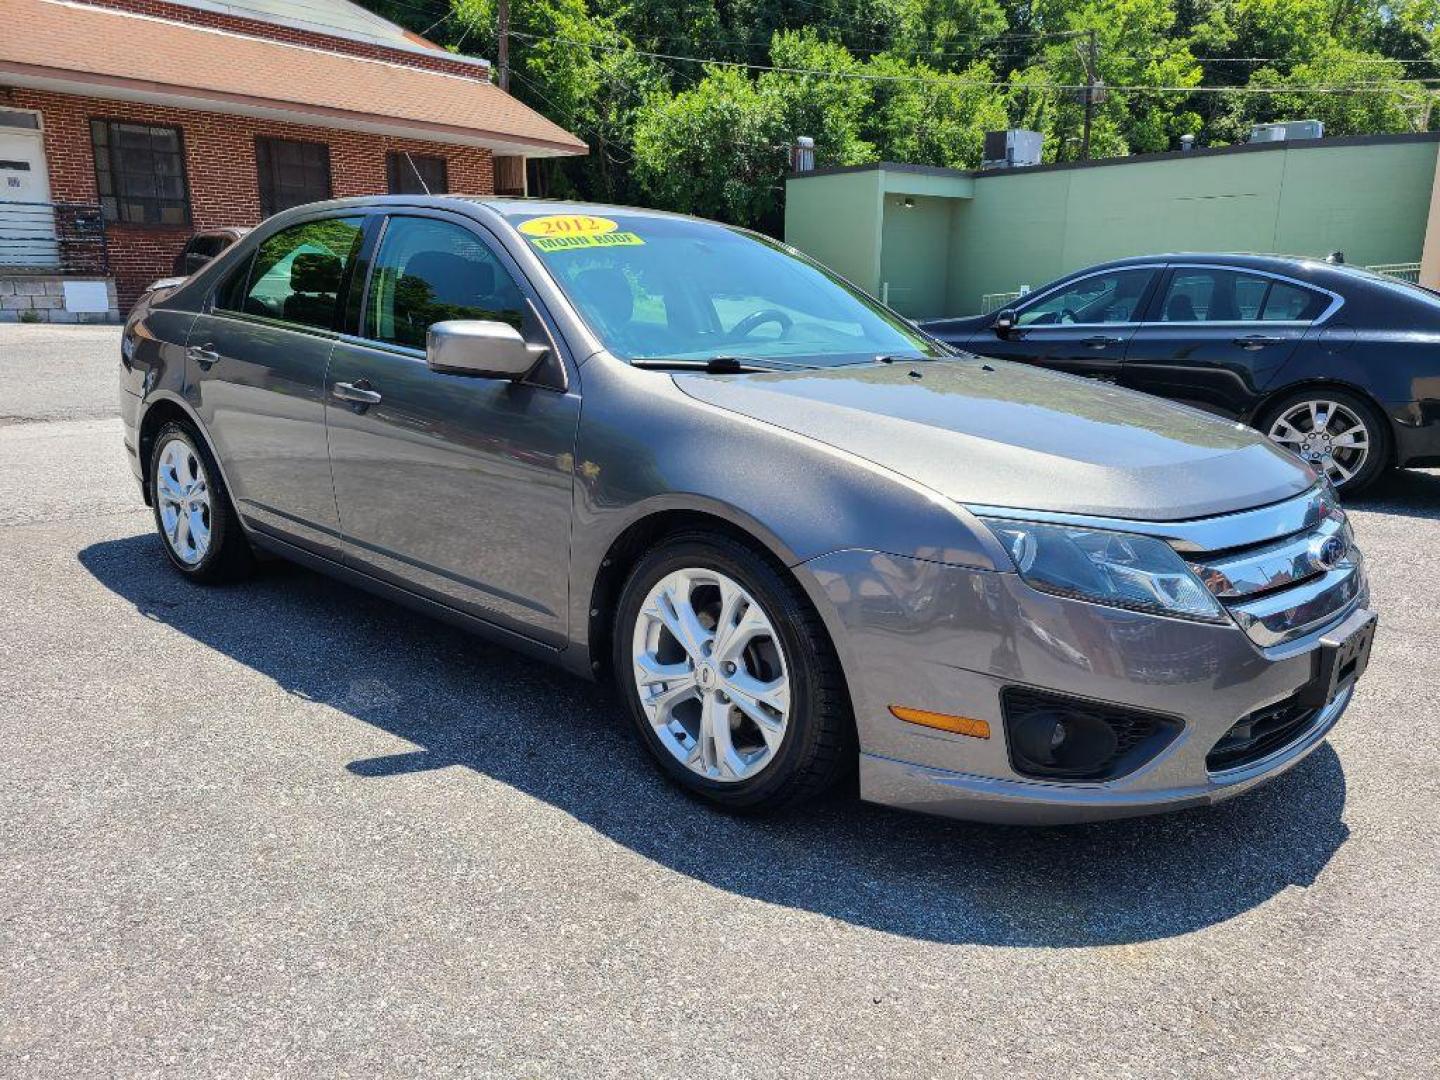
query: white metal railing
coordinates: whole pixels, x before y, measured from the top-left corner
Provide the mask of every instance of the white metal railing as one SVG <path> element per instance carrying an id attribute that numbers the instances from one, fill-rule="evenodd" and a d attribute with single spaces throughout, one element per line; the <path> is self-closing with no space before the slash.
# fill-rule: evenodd
<path id="1" fill-rule="evenodd" d="M 1366 266 L 1367 270 L 1409 282 L 1418 284 L 1421 263 L 1408 263 L 1376 264 Z"/>
<path id="2" fill-rule="evenodd" d="M 983 294 L 981 298 L 981 314 L 989 314 L 1001 309 L 1025 295 L 1025 290 L 1017 291 Z"/>

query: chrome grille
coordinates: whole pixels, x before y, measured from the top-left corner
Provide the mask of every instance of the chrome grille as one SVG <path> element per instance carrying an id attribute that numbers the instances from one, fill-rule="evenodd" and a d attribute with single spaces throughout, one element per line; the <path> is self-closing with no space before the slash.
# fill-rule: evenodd
<path id="1" fill-rule="evenodd" d="M 1225 548 L 1215 553 L 1180 552 L 1200 579 L 1256 643 L 1266 647 L 1281 644 L 1329 623 L 1353 606 L 1366 589 L 1362 555 L 1354 545 L 1350 525 L 1333 497 L 1323 489 L 1316 489 L 1295 503 L 1304 503 L 1303 512 L 1287 514 L 1286 520 L 1301 527 L 1282 537 L 1245 537 L 1243 527 L 1224 537 Z"/>

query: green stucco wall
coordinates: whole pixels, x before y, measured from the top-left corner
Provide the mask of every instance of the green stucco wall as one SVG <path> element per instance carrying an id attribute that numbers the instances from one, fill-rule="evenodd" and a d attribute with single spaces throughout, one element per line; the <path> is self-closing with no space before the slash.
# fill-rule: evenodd
<path id="1" fill-rule="evenodd" d="M 934 197 L 888 194 L 884 198 L 880 268 L 880 290 L 897 309 L 917 317 L 943 314 L 948 303 L 947 288 L 953 230 L 952 219 L 955 200 Z M 911 205 L 904 205 L 908 197 Z"/>
<path id="2" fill-rule="evenodd" d="M 862 264 L 868 277 L 853 279 L 878 294 L 888 280 L 892 305 L 912 316 L 978 312 L 982 294 L 1038 286 L 1063 273 L 1112 258 L 1171 251 L 1263 251 L 1321 256 L 1338 248 L 1355 264 L 1414 262 L 1420 260 L 1436 162 L 1435 140 L 1391 141 L 1327 141 L 1250 150 L 1135 159 L 1083 168 L 1022 170 L 974 176 L 969 185 L 917 196 L 908 210 L 894 188 L 932 186 L 940 180 L 932 173 L 903 186 L 893 168 L 793 178 L 787 186 L 786 238 L 790 243 L 835 266 Z M 840 201 L 836 194 L 864 188 L 867 196 Z"/>
<path id="3" fill-rule="evenodd" d="M 785 236 L 787 241 L 867 291 L 878 296 L 880 279 L 882 178 L 878 170 L 817 175 L 805 178 L 802 198 L 794 197 L 795 185 L 788 183 L 785 209 Z"/>

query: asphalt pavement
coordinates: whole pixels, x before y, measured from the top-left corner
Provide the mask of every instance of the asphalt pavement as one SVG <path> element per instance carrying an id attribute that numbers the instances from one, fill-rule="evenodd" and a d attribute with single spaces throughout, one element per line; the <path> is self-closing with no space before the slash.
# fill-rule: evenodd
<path id="1" fill-rule="evenodd" d="M 1372 661 L 1350 711 L 1324 747 L 1276 783 L 1221 806 L 1159 818 L 1064 829 L 1020 830 L 947 823 L 837 799 L 773 821 L 729 819 L 678 795 L 646 761 L 609 693 L 303 570 L 276 565 L 242 586 L 199 589 L 170 572 L 124 459 L 115 404 L 116 328 L 0 326 L 0 1077 L 475 1077 L 1420 1076 L 1440 1072 L 1440 670 L 1435 643 L 1440 594 L 1440 473 L 1401 473 L 1353 509 L 1382 618 Z"/>

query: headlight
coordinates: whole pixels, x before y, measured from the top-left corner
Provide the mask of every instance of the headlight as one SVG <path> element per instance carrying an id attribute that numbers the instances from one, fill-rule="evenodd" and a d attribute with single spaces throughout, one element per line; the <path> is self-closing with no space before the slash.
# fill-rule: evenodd
<path id="1" fill-rule="evenodd" d="M 1222 620 L 1225 614 L 1218 603 L 1176 552 L 1161 540 L 1137 535 L 1066 526 L 981 518 L 1012 556 L 1021 577 L 1037 589 L 1109 605 L 1204 620 Z"/>

